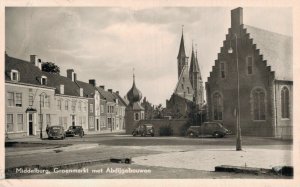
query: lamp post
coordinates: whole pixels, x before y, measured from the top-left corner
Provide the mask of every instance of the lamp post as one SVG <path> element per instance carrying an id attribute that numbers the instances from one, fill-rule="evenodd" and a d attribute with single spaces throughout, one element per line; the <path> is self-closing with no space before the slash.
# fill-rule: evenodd
<path id="1" fill-rule="evenodd" d="M 242 150 L 241 134 L 240 119 L 240 93 L 239 76 L 239 69 L 238 52 L 237 36 L 238 35 L 234 34 L 235 38 L 235 45 L 236 59 L 237 77 L 237 102 L 238 102 L 237 106 L 236 115 L 237 119 L 236 130 L 236 151 L 238 151 Z M 230 42 L 230 48 L 228 49 L 228 53 L 233 53 L 233 50 Z M 231 43 L 231 40 L 230 41 Z"/>
<path id="2" fill-rule="evenodd" d="M 44 120 L 42 116 L 42 104 L 41 99 L 42 95 L 46 95 L 46 96 L 48 95 L 44 92 L 43 92 L 39 94 L 40 98 L 40 117 L 39 117 L 41 122 L 40 129 L 40 139 L 42 140 L 43 139 L 43 135 L 42 131 L 43 127 L 43 122 Z M 43 103 L 44 105 L 44 101 L 43 99 Z"/>

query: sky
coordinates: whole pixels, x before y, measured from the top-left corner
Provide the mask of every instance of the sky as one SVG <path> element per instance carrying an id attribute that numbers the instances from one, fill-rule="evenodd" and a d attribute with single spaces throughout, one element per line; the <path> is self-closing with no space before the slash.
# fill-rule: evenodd
<path id="1" fill-rule="evenodd" d="M 133 67 L 136 79 L 136 85 L 149 102 L 156 105 L 161 104 L 166 105 L 166 99 L 170 98 L 175 88 L 177 81 L 177 58 L 183 24 L 186 54 L 190 57 L 193 43 L 198 55 L 198 60 L 203 81 L 206 82 L 227 33 L 230 26 L 230 10 L 236 7 L 161 7 L 145 8 L 117 7 L 78 7 L 74 8 L 68 7 L 30 7 L 5 7 L 5 48 L 7 55 L 29 61 L 29 55 L 34 54 L 44 62 L 52 62 L 60 67 L 61 75 L 66 76 L 66 69 L 73 69 L 77 74 L 77 79 L 86 82 L 90 79 L 95 79 L 98 86 L 105 85 L 105 89 L 112 89 L 124 96 L 132 86 Z M 290 36 L 293 35 L 292 8 L 268 7 L 243 7 L 243 19 L 245 24 Z"/>

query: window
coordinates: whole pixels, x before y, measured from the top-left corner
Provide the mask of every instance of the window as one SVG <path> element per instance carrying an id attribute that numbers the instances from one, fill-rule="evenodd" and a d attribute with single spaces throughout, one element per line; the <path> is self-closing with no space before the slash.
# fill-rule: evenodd
<path id="1" fill-rule="evenodd" d="M 46 124 L 50 126 L 51 124 L 51 118 L 50 114 L 46 114 Z"/>
<path id="2" fill-rule="evenodd" d="M 17 114 L 17 119 L 18 127 L 18 131 L 23 131 L 23 114 Z"/>
<path id="3" fill-rule="evenodd" d="M 101 113 L 104 113 L 104 105 L 101 105 Z"/>
<path id="4" fill-rule="evenodd" d="M 289 118 L 289 91 L 287 87 L 284 87 L 281 91 L 281 110 L 282 118 Z"/>
<path id="5" fill-rule="evenodd" d="M 11 70 L 11 80 L 14 81 L 19 81 L 20 80 L 19 73 L 17 70 Z"/>
<path id="6" fill-rule="evenodd" d="M 220 62 L 220 74 L 221 78 L 225 78 L 226 75 L 225 70 L 225 62 Z"/>
<path id="7" fill-rule="evenodd" d="M 89 116 L 89 129 L 94 129 L 95 128 L 94 123 L 94 117 L 93 116 Z"/>
<path id="8" fill-rule="evenodd" d="M 107 118 L 108 126 L 110 129 L 112 126 L 112 119 L 111 118 Z"/>
<path id="9" fill-rule="evenodd" d="M 69 101 L 67 99 L 65 102 L 65 110 L 68 110 L 69 106 Z"/>
<path id="10" fill-rule="evenodd" d="M 29 106 L 33 106 L 33 95 L 31 94 L 29 94 Z"/>
<path id="11" fill-rule="evenodd" d="M 76 101 L 74 99 L 72 102 L 72 110 L 75 111 L 76 107 Z"/>
<path id="12" fill-rule="evenodd" d="M 16 93 L 16 106 L 18 107 L 22 107 L 22 93 Z"/>
<path id="13" fill-rule="evenodd" d="M 40 106 L 43 107 L 45 106 L 45 99 L 44 95 L 40 95 Z"/>
<path id="14" fill-rule="evenodd" d="M 14 93 L 12 92 L 8 92 L 8 106 L 14 106 L 15 105 L 14 98 Z"/>
<path id="15" fill-rule="evenodd" d="M 247 74 L 249 75 L 253 73 L 253 57 L 252 56 L 248 56 L 247 59 Z"/>
<path id="16" fill-rule="evenodd" d="M 90 113 L 93 113 L 93 104 L 90 104 Z"/>
<path id="17" fill-rule="evenodd" d="M 83 108 L 86 113 L 87 107 L 87 103 L 84 103 L 83 106 L 85 108 Z"/>
<path id="18" fill-rule="evenodd" d="M 190 94 L 190 90 L 188 86 L 187 88 L 188 94 Z"/>
<path id="19" fill-rule="evenodd" d="M 223 112 L 223 104 L 222 95 L 221 97 L 220 93 L 216 92 L 218 93 L 214 93 L 213 96 L 213 119 L 216 120 L 222 120 Z"/>
<path id="20" fill-rule="evenodd" d="M 256 120 L 265 120 L 266 116 L 265 115 L 266 106 L 265 99 L 265 93 L 263 89 L 259 88 L 258 88 L 252 91 L 252 99 L 253 99 L 252 103 L 253 119 Z"/>
<path id="21" fill-rule="evenodd" d="M 7 132 L 12 132 L 13 130 L 13 114 L 7 114 Z"/>
<path id="22" fill-rule="evenodd" d="M 43 114 L 39 114 L 39 128 L 41 128 L 43 123 Z"/>
<path id="23" fill-rule="evenodd" d="M 57 109 L 59 110 L 63 109 L 61 107 L 61 100 L 59 100 L 61 99 L 57 100 Z"/>
<path id="24" fill-rule="evenodd" d="M 50 96 L 45 95 L 45 107 L 50 108 Z"/>
<path id="25" fill-rule="evenodd" d="M 46 76 L 42 76 L 41 79 L 41 85 L 47 85 L 47 77 Z"/>
<path id="26" fill-rule="evenodd" d="M 135 120 L 139 120 L 139 114 L 137 113 L 135 113 Z"/>
<path id="27" fill-rule="evenodd" d="M 184 84 L 181 85 L 182 89 L 184 89 Z"/>
<path id="28" fill-rule="evenodd" d="M 82 103 L 83 102 L 79 102 L 78 107 L 78 111 L 81 111 Z"/>

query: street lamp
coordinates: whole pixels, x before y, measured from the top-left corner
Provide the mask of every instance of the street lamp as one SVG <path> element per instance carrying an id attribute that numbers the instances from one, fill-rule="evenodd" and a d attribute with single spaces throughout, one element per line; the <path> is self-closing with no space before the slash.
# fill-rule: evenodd
<path id="1" fill-rule="evenodd" d="M 43 135 L 42 131 L 43 127 L 43 122 L 44 120 L 42 116 L 42 108 L 41 104 L 42 106 L 41 97 L 42 95 L 46 95 L 46 96 L 48 95 L 44 92 L 43 92 L 39 94 L 40 100 L 40 117 L 39 117 L 41 122 L 40 129 L 40 139 L 43 139 Z M 43 101 L 43 106 L 44 104 L 44 99 Z"/>
<path id="2" fill-rule="evenodd" d="M 235 45 L 236 59 L 237 77 L 237 99 L 238 101 L 236 113 L 237 120 L 236 131 L 236 151 L 238 151 L 242 150 L 241 134 L 240 117 L 240 99 L 239 86 L 240 88 L 239 81 L 239 69 L 238 52 L 237 36 L 238 35 L 234 34 L 235 38 Z M 228 53 L 232 54 L 233 52 L 233 50 L 231 46 L 231 39 L 230 42 L 230 48 L 228 49 Z"/>

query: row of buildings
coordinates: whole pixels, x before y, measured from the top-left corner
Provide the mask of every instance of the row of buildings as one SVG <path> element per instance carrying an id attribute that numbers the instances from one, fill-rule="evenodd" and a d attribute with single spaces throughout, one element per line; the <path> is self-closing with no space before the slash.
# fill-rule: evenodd
<path id="1" fill-rule="evenodd" d="M 41 60 L 35 55 L 30 55 L 30 60 L 27 61 L 11 57 L 5 54 L 5 76 L 6 130 L 6 137 L 11 138 L 32 135 L 38 135 L 42 131 L 45 137 L 45 130 L 47 126 L 56 125 L 61 125 L 66 129 L 70 126 L 74 125 L 83 127 L 85 133 L 110 132 L 121 131 L 125 131 L 125 109 L 127 105 L 127 101 L 119 95 L 119 92 L 111 89 L 106 90 L 104 86 L 97 86 L 95 79 L 89 80 L 88 83 L 77 80 L 77 75 L 73 69 L 67 69 L 67 77 L 54 73 L 45 72 L 41 70 L 42 64 Z"/>

